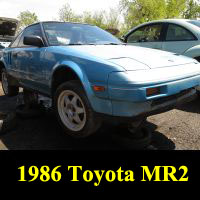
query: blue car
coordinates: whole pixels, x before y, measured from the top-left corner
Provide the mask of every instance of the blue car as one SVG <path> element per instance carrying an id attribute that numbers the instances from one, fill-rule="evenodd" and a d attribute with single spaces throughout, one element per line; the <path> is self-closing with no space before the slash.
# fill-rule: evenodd
<path id="1" fill-rule="evenodd" d="M 53 104 L 58 120 L 66 133 L 72 136 L 81 138 L 89 136 L 99 128 L 103 120 L 108 119 L 121 122 L 125 122 L 137 128 L 147 116 L 165 111 L 174 108 L 178 103 L 182 103 L 190 100 L 194 97 L 196 92 L 195 88 L 200 85 L 200 64 L 194 59 L 167 52 L 140 47 L 128 46 L 107 32 L 95 26 L 77 23 L 55 22 L 41 22 L 29 26 L 22 31 L 10 45 L 9 47 L 4 49 L 0 62 L 2 86 L 5 94 L 11 96 L 17 95 L 20 87 L 33 91 L 46 96 L 52 98 Z"/>

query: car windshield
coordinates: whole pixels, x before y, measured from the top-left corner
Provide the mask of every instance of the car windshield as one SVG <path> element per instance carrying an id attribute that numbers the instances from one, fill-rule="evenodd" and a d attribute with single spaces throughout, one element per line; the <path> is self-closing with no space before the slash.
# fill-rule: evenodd
<path id="1" fill-rule="evenodd" d="M 48 41 L 51 46 L 75 45 L 115 45 L 122 44 L 122 42 L 111 34 L 95 26 L 84 24 L 68 23 L 50 22 L 46 22 L 44 23 L 43 24 L 44 30 L 47 37 Z"/>
<path id="2" fill-rule="evenodd" d="M 198 20 L 190 20 L 192 21 L 187 21 L 190 23 L 199 27 L 200 29 L 200 21 Z"/>

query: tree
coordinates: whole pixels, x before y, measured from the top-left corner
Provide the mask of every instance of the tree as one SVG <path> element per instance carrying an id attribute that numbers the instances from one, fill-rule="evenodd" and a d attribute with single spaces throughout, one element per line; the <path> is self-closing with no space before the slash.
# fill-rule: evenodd
<path id="1" fill-rule="evenodd" d="M 187 8 L 186 7 L 187 0 L 166 0 L 166 14 L 165 18 L 178 18 L 182 17 L 182 15 L 183 11 Z"/>
<path id="2" fill-rule="evenodd" d="M 68 3 L 66 4 L 60 9 L 58 14 L 59 16 L 59 20 L 65 22 L 81 22 L 81 16 L 80 16 L 76 14 L 75 13 L 72 9 Z"/>
<path id="3" fill-rule="evenodd" d="M 108 11 L 105 15 L 105 22 L 108 30 L 109 29 L 118 29 L 120 27 L 120 23 L 119 14 L 120 10 L 117 8 L 110 8 L 109 13 Z"/>
<path id="4" fill-rule="evenodd" d="M 200 17 L 200 7 L 199 3 L 200 3 L 199 1 L 190 0 L 188 1 L 187 2 L 187 3 L 185 11 L 183 13 L 183 18 L 190 19 L 196 19 Z"/>
<path id="5" fill-rule="evenodd" d="M 104 29 L 113 28 L 117 28 L 119 25 L 119 19 L 118 12 L 117 10 L 113 8 L 108 12 L 102 10 L 95 12 L 84 11 L 81 15 L 77 15 L 72 9 L 68 3 L 67 3 L 60 9 L 58 15 L 59 15 L 59 19 L 60 21 L 79 22 L 86 23 L 98 26 L 99 27 Z"/>
<path id="6" fill-rule="evenodd" d="M 123 14 L 124 18 L 124 22 L 123 31 L 125 32 L 129 30 L 133 27 L 139 24 L 150 21 L 155 20 L 167 18 L 196 18 L 200 16 L 200 9 L 199 0 L 151 0 L 145 1 L 147 0 L 121 0 L 120 3 L 121 10 Z"/>
<path id="7" fill-rule="evenodd" d="M 139 24 L 153 20 L 157 19 L 161 19 L 165 17 L 166 15 L 166 7 L 165 0 L 147 0 L 149 1 L 143 0 L 121 0 L 121 2 L 120 2 L 122 13 L 123 11 L 125 26 L 126 24 L 126 29 L 128 30 L 133 27 Z"/>
<path id="8" fill-rule="evenodd" d="M 95 25 L 102 28 L 106 28 L 105 19 L 105 11 L 99 11 L 94 13 L 86 11 L 84 13 L 83 11 L 82 17 L 82 21 L 83 23 L 87 23 L 90 24 Z"/>
<path id="9" fill-rule="evenodd" d="M 36 14 L 31 12 L 27 10 L 27 11 L 20 12 L 20 13 L 18 17 L 19 22 L 19 26 L 18 30 L 20 31 L 26 27 L 27 26 L 34 23 L 38 22 L 39 20 Z"/>

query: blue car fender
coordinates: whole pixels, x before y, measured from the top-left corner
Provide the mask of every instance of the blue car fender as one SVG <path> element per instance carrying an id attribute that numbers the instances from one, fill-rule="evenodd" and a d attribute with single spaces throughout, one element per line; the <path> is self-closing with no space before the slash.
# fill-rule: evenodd
<path id="1" fill-rule="evenodd" d="M 48 84 L 52 85 L 53 77 L 55 71 L 62 67 L 70 68 L 77 76 L 81 82 L 88 99 L 94 111 L 100 113 L 112 114 L 112 105 L 110 100 L 108 99 L 99 98 L 97 95 L 95 95 L 94 91 L 93 91 L 91 83 L 90 83 L 86 74 L 82 68 L 77 64 L 71 61 L 62 61 L 61 63 L 57 63 L 54 67 L 52 71 L 50 83 Z"/>

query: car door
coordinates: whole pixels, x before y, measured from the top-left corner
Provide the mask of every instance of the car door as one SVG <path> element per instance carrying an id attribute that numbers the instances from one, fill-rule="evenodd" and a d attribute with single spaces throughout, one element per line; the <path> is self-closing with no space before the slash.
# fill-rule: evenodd
<path id="1" fill-rule="evenodd" d="M 163 24 L 161 23 L 156 23 L 154 24 L 146 25 L 139 28 L 135 30 L 128 35 L 126 39 L 126 42 L 131 45 L 144 47 L 158 49 L 162 49 L 162 45 L 163 41 L 162 42 L 163 28 Z"/>
<path id="2" fill-rule="evenodd" d="M 165 38 L 163 44 L 163 50 L 172 52 L 180 54 L 182 54 L 187 50 L 192 47 L 196 45 L 198 40 L 194 34 L 185 28 L 179 25 L 168 23 L 166 29 L 166 33 Z"/>
<path id="3" fill-rule="evenodd" d="M 21 37 L 19 42 L 17 51 L 15 56 L 17 61 L 16 66 L 16 68 L 19 72 L 21 81 L 24 86 L 34 89 L 38 91 L 43 92 L 46 90 L 46 84 L 45 86 L 46 80 L 44 64 L 44 56 L 46 49 L 46 47 L 40 47 L 30 46 L 24 45 L 23 41 L 25 36 L 38 36 L 42 38 L 44 38 L 43 37 L 40 24 L 36 24 L 30 26 L 25 29 Z"/>

